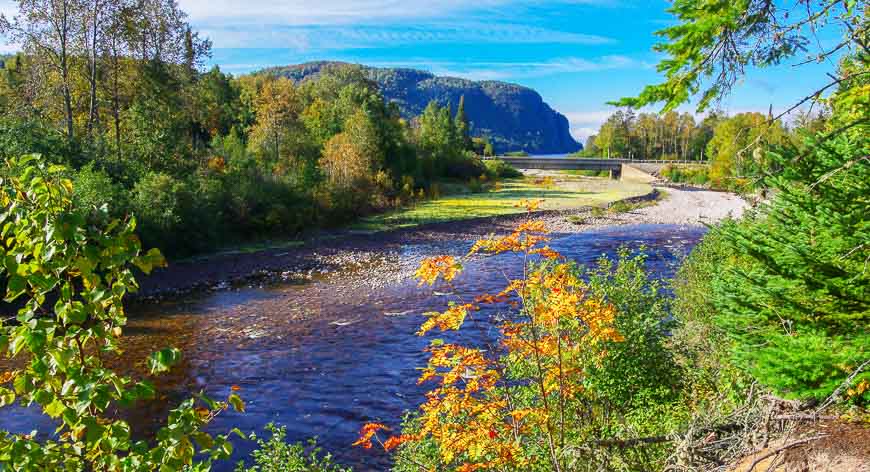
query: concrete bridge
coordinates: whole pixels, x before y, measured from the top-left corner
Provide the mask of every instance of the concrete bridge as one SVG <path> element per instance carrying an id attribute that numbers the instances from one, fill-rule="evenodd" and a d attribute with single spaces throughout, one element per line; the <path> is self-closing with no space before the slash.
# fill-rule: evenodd
<path id="1" fill-rule="evenodd" d="M 495 158 L 505 162 L 518 169 L 563 170 L 607 171 L 612 179 L 629 178 L 633 180 L 641 180 L 650 181 L 655 179 L 655 175 L 659 173 L 664 166 L 669 164 L 692 165 L 703 165 L 707 162 L 680 160 L 642 160 L 591 158 L 569 158 L 519 157 L 499 156 Z"/>

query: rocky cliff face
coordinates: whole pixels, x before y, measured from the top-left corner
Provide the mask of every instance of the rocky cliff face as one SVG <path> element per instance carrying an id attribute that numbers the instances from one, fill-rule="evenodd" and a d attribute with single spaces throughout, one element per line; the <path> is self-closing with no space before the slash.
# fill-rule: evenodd
<path id="1" fill-rule="evenodd" d="M 461 97 L 465 97 L 466 112 L 472 125 L 472 136 L 488 136 L 498 153 L 513 151 L 524 151 L 534 154 L 568 153 L 580 150 L 582 146 L 570 136 L 568 120 L 545 103 L 540 95 L 532 89 L 513 84 L 494 81 L 473 81 L 449 77 L 439 77 L 424 71 L 408 69 L 363 67 L 371 79 L 379 84 L 386 99 L 397 103 L 405 117 L 409 119 L 420 115 L 430 101 L 435 100 L 441 104 L 452 103 L 454 110 Z M 318 74 L 323 68 L 336 63 L 318 62 L 270 69 L 263 72 L 290 77 L 295 80 L 303 80 L 307 77 Z"/>

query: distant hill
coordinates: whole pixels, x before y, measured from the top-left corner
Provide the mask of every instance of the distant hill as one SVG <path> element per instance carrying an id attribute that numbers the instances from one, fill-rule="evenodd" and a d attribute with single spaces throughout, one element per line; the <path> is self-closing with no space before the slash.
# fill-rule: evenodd
<path id="1" fill-rule="evenodd" d="M 568 119 L 545 103 L 537 92 L 526 87 L 497 81 L 474 81 L 450 77 L 439 77 L 424 71 L 401 68 L 378 68 L 363 66 L 372 80 L 378 83 L 386 99 L 397 103 L 404 117 L 409 119 L 420 115 L 430 101 L 435 100 L 444 105 L 451 103 L 455 109 L 461 96 L 465 96 L 466 112 L 472 124 L 472 136 L 488 136 L 498 154 L 511 151 L 524 151 L 534 154 L 569 153 L 579 151 L 583 147 L 570 136 Z M 331 62 L 313 62 L 304 64 L 266 69 L 262 73 L 284 76 L 299 81 L 319 73 L 324 67 L 343 63 Z"/>

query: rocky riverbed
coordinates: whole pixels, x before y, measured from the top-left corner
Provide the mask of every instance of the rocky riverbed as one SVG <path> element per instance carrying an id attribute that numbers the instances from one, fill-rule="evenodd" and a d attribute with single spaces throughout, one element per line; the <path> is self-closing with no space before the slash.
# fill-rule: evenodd
<path id="1" fill-rule="evenodd" d="M 328 278 L 340 271 L 342 276 L 372 289 L 409 277 L 421 258 L 428 255 L 425 250 L 427 244 L 437 245 L 446 241 L 472 240 L 493 233 L 506 233 L 527 215 L 510 215 L 436 224 L 382 233 L 355 233 L 350 231 L 317 235 L 298 247 L 266 250 L 253 253 L 224 254 L 198 260 L 175 263 L 147 277 L 141 277 L 140 300 L 169 298 L 197 291 L 216 291 L 276 283 Z M 748 205 L 744 200 L 734 194 L 692 189 L 656 188 L 664 194 L 655 204 L 621 213 L 602 212 L 587 208 L 576 210 L 538 212 L 534 217 L 544 220 L 553 233 L 562 235 L 587 232 L 610 226 L 645 224 L 662 224 L 698 226 L 714 223 L 729 216 L 739 217 Z M 416 247 L 415 253 L 405 253 L 408 246 Z"/>

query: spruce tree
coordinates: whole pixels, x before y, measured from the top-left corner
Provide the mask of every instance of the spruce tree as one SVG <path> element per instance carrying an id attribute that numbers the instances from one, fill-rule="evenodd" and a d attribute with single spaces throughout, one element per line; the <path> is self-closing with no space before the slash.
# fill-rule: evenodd
<path id="1" fill-rule="evenodd" d="M 782 395 L 797 398 L 826 398 L 870 357 L 870 197 L 870 107 L 866 106 L 869 81 L 861 76 L 864 83 L 844 83 L 832 99 L 833 116 L 826 130 L 806 137 L 804 147 L 779 150 L 768 155 L 782 171 L 765 178 L 775 197 L 743 222 L 726 224 L 721 230 L 733 257 L 723 261 L 723 270 L 713 285 L 716 313 L 713 319 L 734 339 L 733 348 L 736 361 L 763 383 Z M 844 69 L 868 70 L 865 60 L 845 60 Z M 851 384 L 860 386 L 862 380 L 870 381 L 870 372 L 864 370 Z M 870 390 L 863 391 L 863 400 L 870 400 Z M 859 397 L 862 393 L 859 388 L 852 396 Z"/>
<path id="2" fill-rule="evenodd" d="M 455 117 L 455 126 L 457 138 L 458 139 L 463 150 L 473 150 L 473 143 L 470 134 L 470 124 L 465 109 L 465 99 L 463 94 L 460 99 Z"/>

